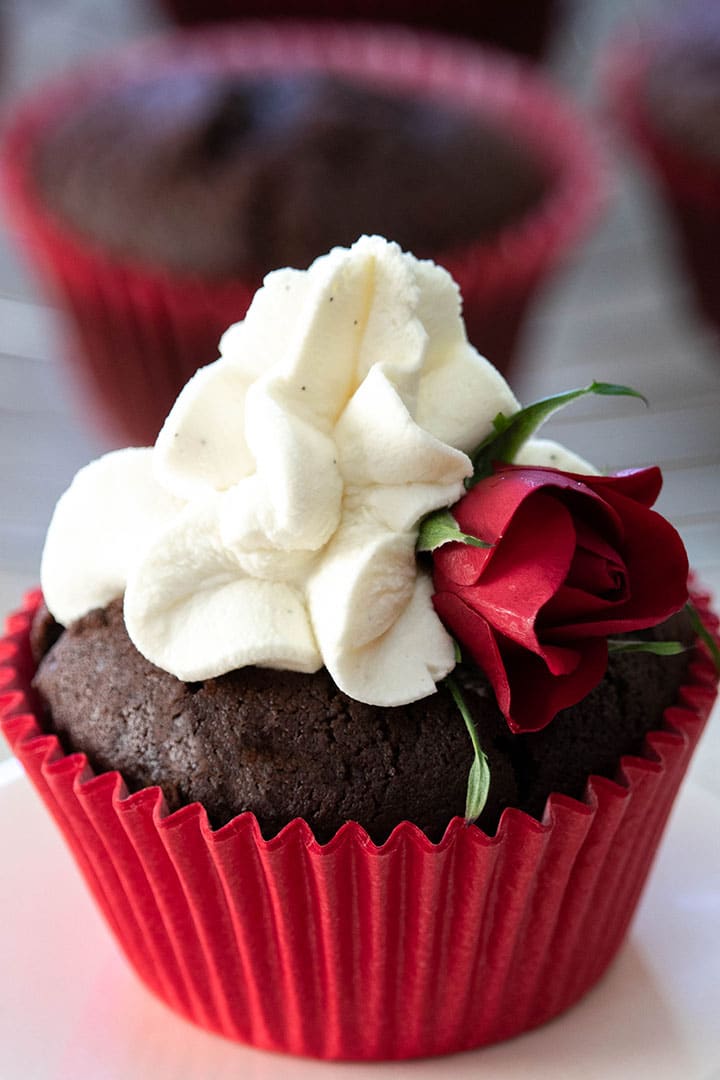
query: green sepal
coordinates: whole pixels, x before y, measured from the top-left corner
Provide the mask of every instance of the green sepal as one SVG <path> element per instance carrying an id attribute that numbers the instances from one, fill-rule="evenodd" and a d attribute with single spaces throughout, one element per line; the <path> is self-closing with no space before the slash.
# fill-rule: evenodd
<path id="1" fill-rule="evenodd" d="M 474 759 L 469 772 L 466 798 L 465 819 L 467 824 L 472 824 L 480 815 L 487 801 L 490 783 L 490 771 L 487 758 L 481 747 L 476 727 L 463 698 L 460 690 L 454 678 L 448 674 L 444 681 L 447 686 L 456 705 L 462 716 L 471 739 L 474 752 Z"/>
<path id="2" fill-rule="evenodd" d="M 474 757 L 468 776 L 465 815 L 466 824 L 473 824 L 480 815 L 487 801 L 489 789 L 490 775 L 486 756 L 482 753 Z"/>
<path id="3" fill-rule="evenodd" d="M 690 616 L 693 629 L 696 634 L 707 647 L 710 653 L 713 662 L 718 673 L 720 674 L 720 648 L 714 636 L 707 628 L 703 622 L 696 608 L 692 602 L 688 600 L 686 608 Z"/>
<path id="4" fill-rule="evenodd" d="M 608 639 L 608 652 L 613 653 L 647 653 L 662 656 L 678 655 L 686 651 L 688 647 L 678 641 L 654 641 L 622 639 Z"/>
<path id="5" fill-rule="evenodd" d="M 647 400 L 638 391 L 623 385 L 593 381 L 588 386 L 544 398 L 526 407 L 509 417 L 500 412 L 493 421 L 493 431 L 470 455 L 473 466 L 473 474 L 465 482 L 465 487 L 469 489 L 492 473 L 493 462 L 499 461 L 511 464 L 522 445 L 555 413 L 575 400 L 590 394 L 605 396 L 629 396 L 638 398 L 647 405 Z"/>
<path id="6" fill-rule="evenodd" d="M 455 519 L 448 510 L 440 510 L 427 515 L 420 523 L 416 547 L 417 552 L 431 552 L 448 542 L 460 542 L 472 546 L 484 548 L 492 547 L 492 545 L 461 531 Z"/>

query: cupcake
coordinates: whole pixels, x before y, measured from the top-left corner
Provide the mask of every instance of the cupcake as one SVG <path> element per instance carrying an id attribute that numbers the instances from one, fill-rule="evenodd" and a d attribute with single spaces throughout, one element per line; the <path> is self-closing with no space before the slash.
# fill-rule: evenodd
<path id="1" fill-rule="evenodd" d="M 525 68 L 463 44 L 408 31 L 357 26 L 251 24 L 145 43 L 41 90 L 18 109 L 5 142 L 4 171 L 10 210 L 40 272 L 68 313 L 75 340 L 72 354 L 98 410 L 125 440 L 141 446 L 153 441 L 178 392 L 196 368 L 214 359 L 221 331 L 241 317 L 265 273 L 280 265 L 308 266 L 317 251 L 351 243 L 361 232 L 386 232 L 422 256 L 436 258 L 449 267 L 462 287 L 469 336 L 501 369 L 510 362 L 526 308 L 538 286 L 582 234 L 599 201 L 598 157 L 582 123 L 543 80 Z"/>
<path id="2" fill-rule="evenodd" d="M 572 451 L 535 435 L 546 414 L 588 392 L 626 392 L 602 383 L 521 409 L 505 380 L 466 340 L 457 289 L 447 272 L 378 237 L 364 237 L 349 249 L 335 249 L 303 271 L 270 273 L 243 321 L 225 332 L 218 361 L 197 372 L 181 392 L 153 447 L 114 451 L 81 470 L 56 507 L 44 551 L 39 593 L 9 623 L 0 677 L 3 730 L 58 822 L 111 928 L 143 981 L 176 1011 L 214 1032 L 267 1049 L 334 1059 L 399 1059 L 469 1049 L 534 1028 L 571 1005 L 601 976 L 624 937 L 673 799 L 715 695 L 713 619 L 702 596 L 687 607 L 687 560 L 678 534 L 651 508 L 661 485 L 657 468 L 600 477 Z"/>
<path id="3" fill-rule="evenodd" d="M 720 289 L 715 268 L 715 254 L 720 238 L 720 10 L 712 4 L 689 4 L 681 7 L 662 23 L 650 28 L 636 44 L 618 46 L 608 65 L 607 82 L 613 112 L 628 137 L 657 178 L 676 227 L 682 258 L 700 311 L 716 330 L 720 327 Z"/>

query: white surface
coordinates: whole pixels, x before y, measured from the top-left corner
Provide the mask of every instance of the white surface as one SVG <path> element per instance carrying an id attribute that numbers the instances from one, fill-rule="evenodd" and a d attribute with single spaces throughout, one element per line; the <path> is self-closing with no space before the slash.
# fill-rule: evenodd
<path id="1" fill-rule="evenodd" d="M 102 923 L 49 817 L 13 761 L 0 765 L 0 814 L 18 826 L 0 830 L 0 969 L 3 973 L 0 1003 L 0 1076 L 5 1080 L 210 1080 L 310 1080 L 338 1080 L 363 1074 L 378 1080 L 443 1076 L 453 1080 L 707 1080 L 720 1076 L 720 847 L 720 801 L 689 779 L 683 790 L 628 942 L 604 979 L 579 1005 L 547 1026 L 512 1041 L 472 1053 L 401 1064 L 343 1065 L 280 1057 L 236 1045 L 196 1029 L 161 1005 L 136 979 Z"/>

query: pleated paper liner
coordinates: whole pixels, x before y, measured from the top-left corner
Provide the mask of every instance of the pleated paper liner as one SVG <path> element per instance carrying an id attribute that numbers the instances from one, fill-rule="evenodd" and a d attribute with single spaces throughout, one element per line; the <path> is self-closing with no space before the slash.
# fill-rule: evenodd
<path id="1" fill-rule="evenodd" d="M 140 43 L 79 72 L 71 73 L 35 92 L 14 114 L 5 142 L 2 167 L 11 214 L 39 272 L 71 318 L 75 341 L 71 359 L 99 414 L 125 442 L 151 444 L 177 393 L 197 367 L 216 359 L 218 339 L 227 326 L 241 318 L 261 280 L 238 277 L 211 279 L 179 274 L 157 265 L 144 265 L 104 250 L 47 210 L 34 178 L 34 155 L 47 131 L 65 115 L 108 88 L 178 70 L 211 70 L 261 76 L 309 69 L 333 72 L 395 91 L 455 103 L 497 122 L 535 155 L 548 174 L 551 186 L 537 207 L 489 241 L 431 255 L 453 273 L 461 288 L 469 337 L 499 368 L 508 367 L 528 304 L 540 283 L 586 231 L 602 200 L 604 185 L 599 154 L 584 121 L 545 80 L 526 65 L 459 41 L 401 29 L 358 24 L 250 22 Z"/>
<path id="2" fill-rule="evenodd" d="M 627 45 L 617 42 L 608 52 L 604 69 L 604 84 L 611 114 L 659 183 L 678 236 L 680 252 L 700 310 L 720 333 L 720 277 L 717 272 L 717 253 L 720 248 L 720 165 L 686 151 L 659 131 L 644 103 L 645 80 L 653 55 L 652 43 Z"/>
<path id="3" fill-rule="evenodd" d="M 111 929 L 143 982 L 173 1009 L 203 1027 L 257 1047 L 331 1059 L 401 1059 L 463 1050 L 504 1039 L 547 1021 L 577 1001 L 602 974 L 623 940 L 679 785 L 715 697 L 715 670 L 700 647 L 676 706 L 667 709 L 663 729 L 650 734 L 642 757 L 623 757 L 617 781 L 591 778 L 584 801 L 551 795 L 542 824 L 518 810 L 506 810 L 495 838 L 454 818 L 441 842 L 433 844 L 408 821 L 399 825 L 385 844 L 377 847 L 357 823 L 346 824 L 324 847 L 316 842 L 306 822 L 294 820 L 273 839 L 262 839 L 255 816 L 245 812 L 214 833 L 198 803 L 166 815 L 161 790 L 152 787 L 129 796 L 119 773 L 94 776 L 83 754 L 64 754 L 55 736 L 42 734 L 30 682 L 34 670 L 27 634 L 39 596 L 34 594 L 11 620 L 0 648 L 0 714 L 3 731 L 60 828 Z M 718 627 L 703 598 L 699 603 L 709 626 Z"/>

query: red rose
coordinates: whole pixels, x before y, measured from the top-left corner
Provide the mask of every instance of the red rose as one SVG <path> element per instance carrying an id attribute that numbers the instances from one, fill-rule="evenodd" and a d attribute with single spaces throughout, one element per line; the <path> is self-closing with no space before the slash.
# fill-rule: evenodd
<path id="1" fill-rule="evenodd" d="M 558 711 L 579 701 L 600 681 L 607 667 L 607 636 L 656 625 L 681 608 L 687 599 L 687 557 L 680 537 L 667 521 L 651 509 L 663 482 L 658 468 L 631 471 L 608 477 L 572 474 L 541 467 L 504 466 L 472 488 L 451 510 L 462 531 L 494 545 L 485 549 L 453 541 L 434 550 L 435 609 L 445 625 L 492 682 L 500 708 L 513 732 L 541 730 Z"/>

